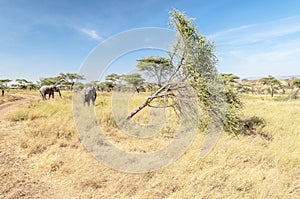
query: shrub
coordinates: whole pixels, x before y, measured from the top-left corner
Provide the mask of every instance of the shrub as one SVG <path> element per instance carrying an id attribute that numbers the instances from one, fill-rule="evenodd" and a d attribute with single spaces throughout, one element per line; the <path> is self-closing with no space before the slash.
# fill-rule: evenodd
<path id="1" fill-rule="evenodd" d="M 256 116 L 252 116 L 252 117 L 242 120 L 242 126 L 241 133 L 245 135 L 254 135 L 258 134 L 262 135 L 263 134 L 262 130 L 265 126 L 266 125 L 265 120 Z"/>
<path id="2" fill-rule="evenodd" d="M 289 96 L 290 99 L 298 99 L 299 97 L 298 96 L 298 92 L 292 92 Z"/>

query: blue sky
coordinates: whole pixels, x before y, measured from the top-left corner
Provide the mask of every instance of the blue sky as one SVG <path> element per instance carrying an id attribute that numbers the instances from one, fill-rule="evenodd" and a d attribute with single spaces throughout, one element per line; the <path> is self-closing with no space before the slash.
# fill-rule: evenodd
<path id="1" fill-rule="evenodd" d="M 78 72 L 82 64 L 92 50 L 102 42 L 119 33 L 133 28 L 154 27 L 169 28 L 168 23 L 169 18 L 168 11 L 173 8 L 183 11 L 190 17 L 196 18 L 196 23 L 201 32 L 216 43 L 216 53 L 219 59 L 218 68 L 220 72 L 237 74 L 242 77 L 263 76 L 270 74 L 277 76 L 288 75 L 300 75 L 300 0 L 265 0 L 261 1 L 257 0 L 248 1 L 236 0 L 114 0 L 105 1 L 101 0 L 74 1 L 68 0 L 0 0 L 0 78 L 24 78 L 35 81 L 42 77 L 54 76 L 61 72 Z M 119 59 L 120 71 L 132 70 L 133 66 L 121 66 L 123 59 Z"/>

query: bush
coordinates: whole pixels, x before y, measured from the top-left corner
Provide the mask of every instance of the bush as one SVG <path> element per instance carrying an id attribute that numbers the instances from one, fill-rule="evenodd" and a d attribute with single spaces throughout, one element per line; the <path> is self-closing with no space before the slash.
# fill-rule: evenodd
<path id="1" fill-rule="evenodd" d="M 292 92 L 289 96 L 290 99 L 298 99 L 299 97 L 298 96 L 298 92 Z"/>
<path id="2" fill-rule="evenodd" d="M 233 133 L 236 135 L 259 135 L 267 139 L 268 140 L 272 139 L 272 137 L 262 131 L 266 124 L 265 120 L 256 116 L 252 116 L 252 117 L 244 119 L 241 119 L 238 117 L 235 118 L 235 123 L 226 125 L 231 127 L 231 128 L 235 127 L 237 128 L 233 130 L 227 129 L 225 124 L 225 131 L 230 132 L 228 133 Z"/>
<path id="3" fill-rule="evenodd" d="M 259 135 L 269 140 L 273 138 L 269 135 L 263 132 L 262 130 L 265 126 L 266 125 L 265 120 L 256 116 L 252 116 L 252 117 L 245 119 L 240 122 L 242 122 L 242 126 L 241 133 L 245 135 Z"/>

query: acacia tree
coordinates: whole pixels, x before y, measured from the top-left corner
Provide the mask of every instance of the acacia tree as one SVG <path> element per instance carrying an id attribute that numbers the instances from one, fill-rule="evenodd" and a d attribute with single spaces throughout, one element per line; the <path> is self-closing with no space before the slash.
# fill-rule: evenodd
<path id="1" fill-rule="evenodd" d="M 281 87 L 281 84 L 279 80 L 274 77 L 270 75 L 267 77 L 262 78 L 258 81 L 260 82 L 264 85 L 268 85 L 269 87 L 270 93 L 272 98 L 274 95 L 276 87 L 277 89 L 276 85 L 277 86 Z"/>
<path id="2" fill-rule="evenodd" d="M 7 84 L 8 83 L 12 81 L 13 80 L 7 79 L 0 79 L 0 83 L 1 95 L 4 96 L 4 92 L 7 87 L 8 87 Z"/>
<path id="3" fill-rule="evenodd" d="M 118 75 L 118 74 L 113 73 L 108 75 L 105 77 L 106 82 L 107 81 L 110 81 L 114 84 L 120 84 L 120 83 L 122 80 L 122 75 Z"/>
<path id="4" fill-rule="evenodd" d="M 84 80 L 84 76 L 76 73 L 59 73 L 59 75 L 58 76 L 42 78 L 40 79 L 40 83 L 42 86 L 45 85 L 56 85 L 65 86 L 69 88 L 71 90 L 73 90 L 74 85 L 81 80 Z"/>
<path id="5" fill-rule="evenodd" d="M 297 78 L 293 79 L 291 83 L 294 87 L 298 88 L 299 91 L 300 87 L 300 78 Z"/>
<path id="6" fill-rule="evenodd" d="M 97 84 L 97 90 L 101 91 L 102 92 L 107 91 L 105 92 L 110 92 L 114 89 L 115 85 L 114 86 L 113 82 L 109 81 L 105 81 L 103 82 L 99 82 L 101 83 Z"/>
<path id="7" fill-rule="evenodd" d="M 136 60 L 138 61 L 137 68 L 141 71 L 145 72 L 149 77 L 154 78 L 154 79 L 160 88 L 167 79 L 171 73 L 173 68 L 172 64 L 170 62 L 170 58 L 158 57 L 151 56 L 149 57 Z"/>
<path id="8" fill-rule="evenodd" d="M 223 80 L 225 84 L 231 83 L 235 83 L 237 82 L 236 80 L 240 79 L 240 77 L 230 73 L 231 74 L 220 74 L 220 75 Z"/>
<path id="9" fill-rule="evenodd" d="M 124 79 L 127 83 L 128 84 L 132 85 L 136 90 L 139 93 L 140 90 L 139 87 L 140 86 L 143 84 L 144 80 L 144 78 L 142 78 L 141 74 L 137 73 L 133 73 L 133 74 L 124 75 L 124 77 L 123 75 Z"/>
<path id="10" fill-rule="evenodd" d="M 13 80 L 7 79 L 0 79 L 0 84 L 6 87 L 7 89 L 8 85 L 7 84 Z"/>
<path id="11" fill-rule="evenodd" d="M 123 75 L 120 75 L 118 74 L 113 73 L 108 75 L 105 78 L 106 82 L 111 85 L 112 89 L 117 88 L 117 90 L 119 90 L 120 92 L 121 88 L 121 83 L 124 78 Z"/>
<path id="12" fill-rule="evenodd" d="M 221 75 L 220 73 L 220 78 L 223 80 L 224 84 L 229 86 L 236 91 L 245 90 L 244 86 L 236 80 L 239 80 L 240 78 L 240 77 L 233 74 L 232 73 L 228 74 L 222 73 Z"/>
<path id="13" fill-rule="evenodd" d="M 298 93 L 300 89 L 300 78 L 296 78 L 292 80 L 291 83 L 291 84 L 293 87 L 294 89 L 294 87 L 298 89 L 297 90 L 291 93 L 289 97 L 292 99 L 294 99 L 298 98 Z"/>
<path id="14" fill-rule="evenodd" d="M 57 76 L 58 81 L 56 83 L 60 82 L 62 84 L 68 86 L 70 90 L 73 90 L 73 87 L 75 83 L 76 82 L 80 80 L 84 80 L 84 76 L 82 75 L 80 75 L 76 73 L 60 73 L 58 77 Z"/>
<path id="15" fill-rule="evenodd" d="M 46 85 L 54 85 L 58 83 L 59 81 L 60 83 L 61 78 L 57 76 L 58 77 L 52 77 L 40 78 L 40 82 L 41 86 Z"/>
<path id="16" fill-rule="evenodd" d="M 20 90 L 21 89 L 33 88 L 34 87 L 33 84 L 34 86 L 33 82 L 29 81 L 25 79 L 18 78 L 17 80 L 16 78 L 17 86 Z"/>
<path id="17" fill-rule="evenodd" d="M 184 84 L 181 83 L 187 83 L 193 87 L 198 98 L 202 102 L 200 105 L 206 113 L 216 120 L 221 121 L 225 126 L 225 130 L 235 133 L 239 133 L 241 129 L 241 120 L 239 116 L 239 108 L 241 107 L 241 103 L 236 94 L 232 92 L 230 88 L 222 88 L 219 83 L 222 80 L 218 80 L 218 74 L 215 66 L 217 62 L 217 58 L 214 53 L 214 44 L 207 38 L 201 34 L 198 31 L 193 23 L 193 19 L 187 17 L 182 13 L 176 10 L 171 10 L 170 23 L 176 30 L 179 36 L 177 42 L 174 44 L 172 52 L 169 53 L 169 58 L 168 58 L 172 71 L 167 81 L 155 92 L 147 98 L 145 102 L 127 116 L 127 120 L 131 118 L 146 106 L 150 106 L 150 104 L 154 99 L 164 97 L 170 97 L 173 95 L 168 91 L 178 89 Z M 226 114 L 226 120 L 220 113 L 224 113 L 222 109 L 224 103 L 227 109 Z"/>

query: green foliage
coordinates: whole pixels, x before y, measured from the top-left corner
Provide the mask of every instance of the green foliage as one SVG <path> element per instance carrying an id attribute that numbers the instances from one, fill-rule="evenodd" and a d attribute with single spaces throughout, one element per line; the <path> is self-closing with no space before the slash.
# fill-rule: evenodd
<path id="1" fill-rule="evenodd" d="M 41 78 L 40 81 L 42 86 L 45 85 L 56 85 L 65 86 L 69 88 L 71 90 L 73 90 L 73 87 L 75 83 L 81 80 L 84 80 L 84 76 L 80 75 L 76 73 L 60 73 L 58 76 L 52 77 Z"/>
<path id="2" fill-rule="evenodd" d="M 8 83 L 12 81 L 13 80 L 7 79 L 0 79 L 0 89 L 4 89 L 8 87 L 7 84 Z"/>
<path id="3" fill-rule="evenodd" d="M 63 85 L 69 87 L 70 90 L 73 90 L 73 87 L 76 81 L 77 83 L 80 80 L 84 80 L 84 76 L 82 75 L 80 75 L 76 73 L 60 73 L 59 76 L 57 76 L 58 81 L 55 83 L 60 83 L 58 84 Z"/>
<path id="4" fill-rule="evenodd" d="M 26 85 L 29 83 L 33 83 L 25 79 L 16 79 L 17 85 L 18 83 L 18 88 L 22 89 L 26 89 Z"/>
<path id="5" fill-rule="evenodd" d="M 277 86 L 281 87 L 281 84 L 279 80 L 274 77 L 270 75 L 267 77 L 262 78 L 258 81 L 260 82 L 264 85 L 268 85 L 269 87 L 269 91 L 271 95 L 271 97 L 273 97 L 276 89 L 279 89 L 275 86 Z"/>
<path id="6" fill-rule="evenodd" d="M 24 79 L 18 78 L 20 79 L 16 79 L 16 83 L 18 84 L 11 85 L 19 89 L 26 89 L 33 90 L 38 88 L 39 86 L 36 84 L 32 82 L 25 79 Z"/>
<path id="7" fill-rule="evenodd" d="M 133 73 L 133 74 L 124 75 L 124 79 L 127 83 L 131 85 L 137 89 L 139 88 L 137 87 L 140 86 L 143 84 L 144 80 L 144 78 L 142 78 L 141 74 L 137 73 Z M 136 91 L 140 92 L 138 90 Z"/>
<path id="8" fill-rule="evenodd" d="M 265 120 L 256 116 L 254 116 L 247 119 L 242 120 L 243 126 L 242 130 L 243 134 L 247 135 L 262 134 L 261 130 L 266 124 Z"/>
<path id="9" fill-rule="evenodd" d="M 113 73 L 108 75 L 105 77 L 106 82 L 107 81 L 109 81 L 113 83 L 114 84 L 119 84 L 122 79 L 122 75 L 118 75 L 118 74 Z"/>
<path id="10" fill-rule="evenodd" d="M 39 88 L 39 85 L 37 84 L 31 83 L 31 82 L 27 84 L 26 87 L 27 89 L 31 90 L 35 90 Z"/>
<path id="11" fill-rule="evenodd" d="M 227 83 L 237 78 L 232 75 L 222 75 L 227 78 L 226 81 L 219 76 L 216 69 L 217 58 L 215 55 L 214 50 L 215 46 L 210 40 L 198 32 L 195 25 L 193 23 L 194 19 L 186 17 L 185 14 L 173 9 L 171 12 L 170 23 L 176 30 L 179 34 L 179 40 L 175 47 L 175 54 L 182 56 L 177 59 L 182 61 L 183 65 L 182 69 L 183 79 L 188 81 L 194 88 L 197 96 L 202 103 L 201 108 L 208 114 L 212 116 L 212 118 L 218 118 L 222 120 L 224 111 L 222 107 L 225 103 L 226 111 L 224 126 L 225 130 L 231 133 L 239 133 L 242 127 L 240 116 L 241 101 L 235 92 L 228 86 L 224 86 L 222 82 Z"/>
<path id="12" fill-rule="evenodd" d="M 170 58 L 158 57 L 151 56 L 149 57 L 136 60 L 138 61 L 137 68 L 141 71 L 146 72 L 147 75 L 149 75 L 149 77 L 154 78 L 157 84 L 158 84 L 160 88 L 162 85 L 167 79 L 170 75 L 173 70 L 173 66 L 170 63 Z"/>
<path id="13" fill-rule="evenodd" d="M 300 78 L 296 78 L 292 80 L 291 83 L 292 86 L 298 88 L 297 90 L 292 92 L 289 97 L 291 99 L 296 99 L 298 98 L 298 94 L 300 89 Z"/>
<path id="14" fill-rule="evenodd" d="M 106 81 L 100 84 L 100 88 L 103 92 L 104 91 L 111 92 L 115 86 L 116 85 L 112 82 Z M 103 90 L 102 89 L 103 87 Z"/>
<path id="15" fill-rule="evenodd" d="M 262 78 L 259 80 L 262 84 L 267 85 L 279 85 L 280 83 L 280 81 L 274 77 L 270 75 L 267 77 Z"/>
<path id="16" fill-rule="evenodd" d="M 235 75 L 230 73 L 231 74 L 220 74 L 221 79 L 223 80 L 225 84 L 231 82 L 237 82 L 235 81 L 241 78 Z"/>
<path id="17" fill-rule="evenodd" d="M 300 88 L 300 78 L 297 78 L 293 79 L 291 83 L 292 85 L 293 86 L 297 88 Z"/>
<path id="18" fill-rule="evenodd" d="M 7 79 L 0 79 L 0 83 L 7 83 L 12 81 L 13 80 Z"/>
<path id="19" fill-rule="evenodd" d="M 54 85 L 58 83 L 61 79 L 62 78 L 58 76 L 56 77 L 51 77 L 41 78 L 40 80 L 41 86 L 46 85 Z"/>
<path id="20" fill-rule="evenodd" d="M 77 91 L 79 91 L 83 89 L 84 88 L 84 84 L 81 82 L 75 82 L 73 86 L 73 89 Z"/>
<path id="21" fill-rule="evenodd" d="M 299 90 L 297 90 L 293 92 L 289 95 L 290 100 L 291 99 L 297 99 L 300 97 L 298 96 Z"/>

